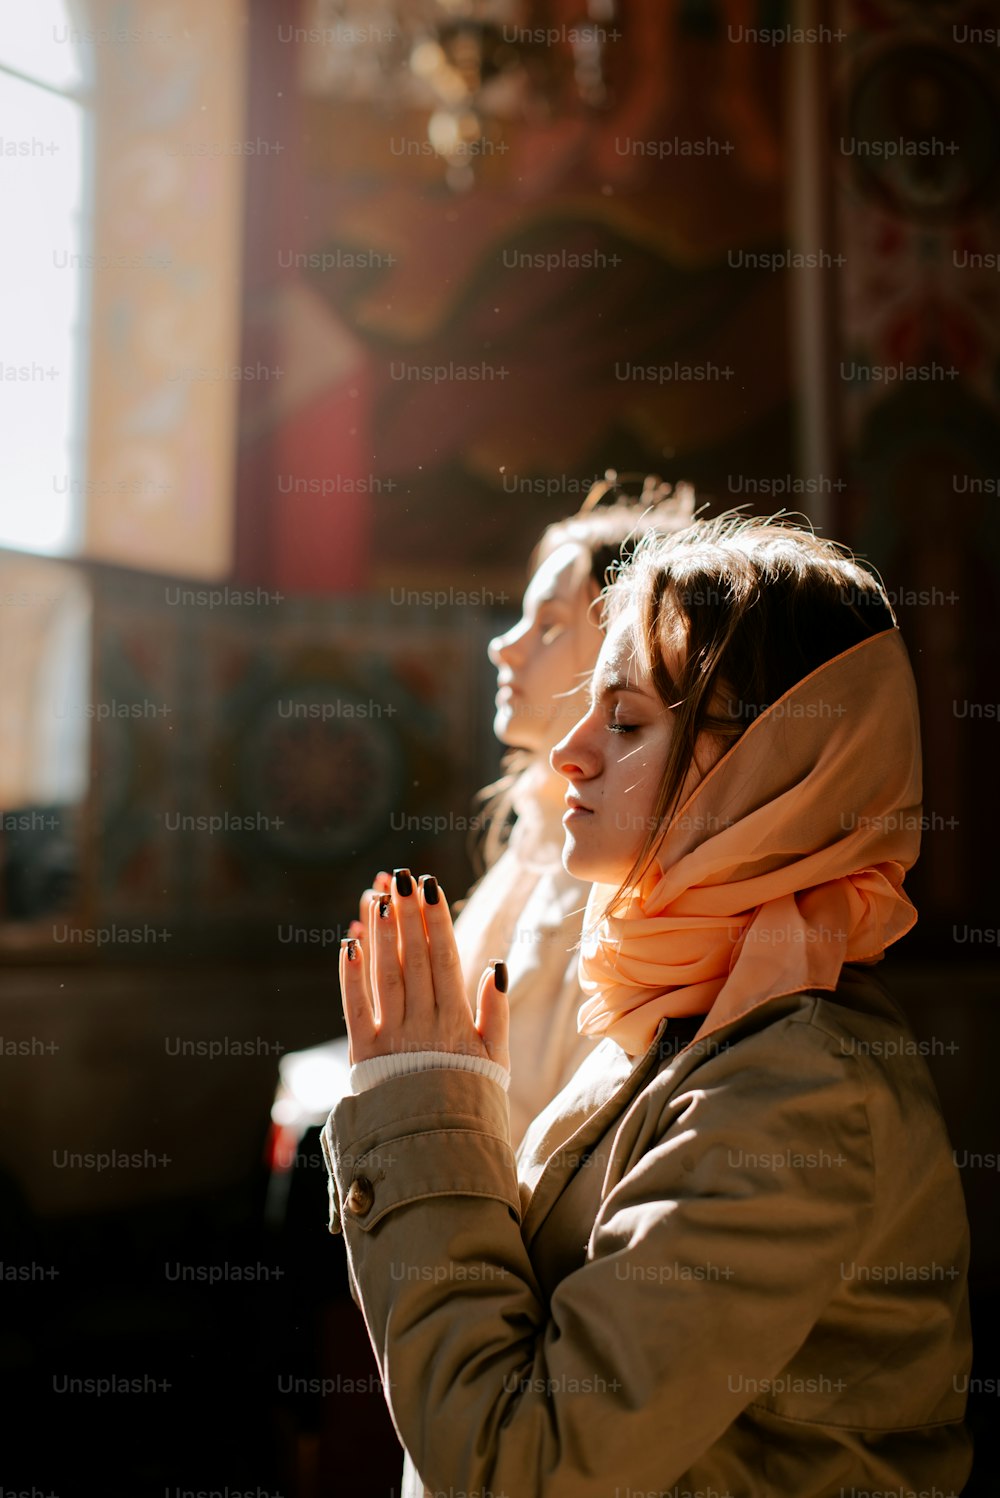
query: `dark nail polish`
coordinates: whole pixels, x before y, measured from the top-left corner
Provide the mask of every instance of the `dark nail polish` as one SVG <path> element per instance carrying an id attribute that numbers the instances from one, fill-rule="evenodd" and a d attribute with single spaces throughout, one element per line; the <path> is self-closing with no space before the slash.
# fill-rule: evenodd
<path id="1" fill-rule="evenodd" d="M 495 960 L 494 965 L 494 982 L 498 992 L 506 993 L 508 986 L 508 975 L 505 962 L 501 960 Z"/>
<path id="2" fill-rule="evenodd" d="M 346 953 L 346 957 L 349 962 L 354 960 L 356 955 L 356 941 L 351 938 L 345 939 Z"/>
<path id="3" fill-rule="evenodd" d="M 387 918 L 391 909 L 391 897 L 388 895 L 380 895 L 378 901 L 378 914 L 379 918 Z"/>
<path id="4" fill-rule="evenodd" d="M 398 894 L 403 898 L 411 894 L 412 890 L 412 880 L 410 872 L 407 868 L 393 869 Z"/>
<path id="5" fill-rule="evenodd" d="M 439 901 L 439 888 L 435 876 L 427 875 L 423 877 L 421 885 L 425 902 L 430 905 L 436 905 Z"/>

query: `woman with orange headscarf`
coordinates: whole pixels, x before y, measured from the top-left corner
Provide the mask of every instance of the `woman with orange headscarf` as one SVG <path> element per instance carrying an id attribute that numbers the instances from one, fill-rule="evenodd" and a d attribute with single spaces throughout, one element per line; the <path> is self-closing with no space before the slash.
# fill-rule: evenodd
<path id="1" fill-rule="evenodd" d="M 341 954 L 342 996 L 353 1048 L 352 1094 L 333 1111 L 324 1132 L 333 1231 L 344 1232 L 352 1289 L 363 1310 L 396 1427 L 406 1448 L 402 1498 L 460 1490 L 538 1498 L 633 1498 L 666 1490 L 781 1498 L 960 1489 L 971 1467 L 963 1417 L 970 1355 L 967 1289 L 968 1231 L 958 1174 L 921 1048 L 872 967 L 917 918 L 902 883 L 919 850 L 921 779 L 918 716 L 912 671 L 883 588 L 858 562 L 799 527 L 729 516 L 641 546 L 607 596 L 606 627 L 586 713 L 551 753 L 567 785 L 563 863 L 592 885 L 581 952 L 579 1030 L 602 1040 L 512 1153 L 505 1100 L 509 1069 L 504 964 L 484 971 L 473 1015 L 458 980 L 448 906 L 433 880 L 384 895 L 370 913 L 371 985 L 349 941 Z"/>

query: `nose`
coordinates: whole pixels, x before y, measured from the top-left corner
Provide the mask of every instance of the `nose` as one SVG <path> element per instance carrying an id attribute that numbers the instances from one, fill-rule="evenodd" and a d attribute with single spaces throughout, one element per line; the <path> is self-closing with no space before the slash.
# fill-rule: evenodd
<path id="1" fill-rule="evenodd" d="M 487 650 L 488 657 L 491 663 L 497 668 L 504 662 L 513 664 L 516 646 L 526 631 L 523 620 L 519 625 L 513 627 L 504 634 L 494 637 L 489 643 Z"/>
<path id="2" fill-rule="evenodd" d="M 591 738 L 591 713 L 583 717 L 574 726 L 551 750 L 549 760 L 551 768 L 569 781 L 576 782 L 592 778 L 599 770 L 599 753 Z"/>

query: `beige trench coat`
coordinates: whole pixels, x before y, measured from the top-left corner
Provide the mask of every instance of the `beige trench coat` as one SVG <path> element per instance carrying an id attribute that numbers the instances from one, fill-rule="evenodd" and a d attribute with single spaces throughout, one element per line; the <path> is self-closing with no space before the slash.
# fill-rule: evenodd
<path id="1" fill-rule="evenodd" d="M 646 1054 L 634 1060 L 606 1037 L 530 1129 L 514 1161 L 503 1088 L 481 1075 L 439 1069 L 402 1076 L 337 1104 L 322 1135 L 330 1176 L 331 1230 L 345 1233 L 352 1292 L 362 1308 L 394 1423 L 406 1450 L 402 1498 L 659 1498 L 851 1498 L 877 1491 L 959 1493 L 972 1465 L 963 1416 L 971 1352 L 967 1294 L 968 1228 L 959 1178 L 931 1078 L 901 1012 L 868 969 L 845 967 L 837 992 L 778 997 L 676 1052 L 664 1021 Z"/>

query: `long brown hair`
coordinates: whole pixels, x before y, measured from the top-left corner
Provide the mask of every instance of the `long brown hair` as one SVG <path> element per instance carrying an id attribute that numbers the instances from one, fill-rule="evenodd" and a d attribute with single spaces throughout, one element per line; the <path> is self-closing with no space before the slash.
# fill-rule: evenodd
<path id="1" fill-rule="evenodd" d="M 700 738 L 707 734 L 724 753 L 763 711 L 814 670 L 867 637 L 896 626 L 895 616 L 881 580 L 843 546 L 821 538 L 784 511 L 762 520 L 734 511 L 692 525 L 672 535 L 646 534 L 603 597 L 603 628 L 629 608 L 637 612 L 637 647 L 664 708 L 672 713 L 674 728 L 646 838 L 629 872 L 603 914 L 615 914 L 652 864 L 679 801 Z M 668 661 L 681 662 L 673 672 Z"/>
<path id="2" fill-rule="evenodd" d="M 640 540 L 648 533 L 669 534 L 690 524 L 695 514 L 695 493 L 692 485 L 682 482 L 673 487 L 656 475 L 642 476 L 640 493 L 628 493 L 641 476 L 607 471 L 603 479 L 592 486 L 578 512 L 548 524 L 529 556 L 527 575 L 529 579 L 552 553 L 564 544 L 573 543 L 583 548 L 590 558 L 589 580 L 592 585 L 595 604 L 602 598 L 602 590 L 613 580 Z M 478 792 L 475 801 L 480 808 L 472 823 L 477 835 L 469 850 L 478 874 L 491 866 L 502 852 L 511 828 L 518 783 L 536 757 L 526 749 L 508 749 L 501 760 L 501 776 Z"/>

